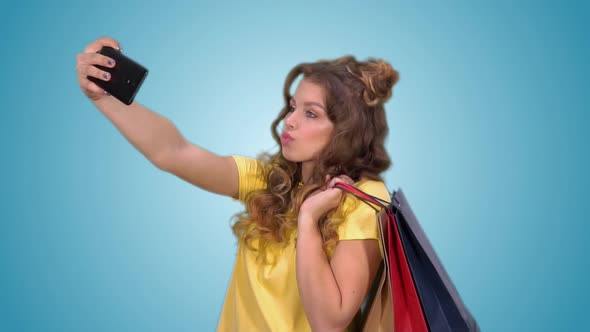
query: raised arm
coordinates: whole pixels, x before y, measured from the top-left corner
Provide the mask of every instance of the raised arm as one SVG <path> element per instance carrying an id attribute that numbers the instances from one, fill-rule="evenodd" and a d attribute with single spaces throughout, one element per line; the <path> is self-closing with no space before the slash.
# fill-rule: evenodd
<path id="1" fill-rule="evenodd" d="M 97 64 L 112 68 L 115 64 L 109 62 L 109 58 L 95 52 L 103 46 L 119 47 L 119 43 L 111 38 L 100 38 L 88 46 L 83 53 L 77 55 L 77 64 L 78 80 L 82 90 L 102 113 L 109 119 L 127 140 L 158 168 L 171 173 L 207 191 L 236 198 L 238 194 L 238 176 L 236 164 L 231 157 L 222 157 L 190 143 L 184 138 L 173 123 L 167 119 L 136 102 L 128 106 L 111 96 L 107 96 L 102 89 L 88 79 L 87 75 L 106 80 L 110 78 L 103 76 L 104 72 L 92 65 Z"/>

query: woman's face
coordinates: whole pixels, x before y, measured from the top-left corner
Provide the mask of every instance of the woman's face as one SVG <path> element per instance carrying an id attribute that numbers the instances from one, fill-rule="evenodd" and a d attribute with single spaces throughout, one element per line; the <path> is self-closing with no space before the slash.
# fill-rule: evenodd
<path id="1" fill-rule="evenodd" d="M 324 91 L 322 87 L 316 84 L 302 79 L 290 101 L 290 111 L 284 120 L 283 132 L 281 137 L 282 153 L 287 160 L 294 162 L 308 163 L 317 157 L 318 155 L 327 144 L 331 138 L 334 127 L 333 123 L 328 118 L 326 109 Z"/>

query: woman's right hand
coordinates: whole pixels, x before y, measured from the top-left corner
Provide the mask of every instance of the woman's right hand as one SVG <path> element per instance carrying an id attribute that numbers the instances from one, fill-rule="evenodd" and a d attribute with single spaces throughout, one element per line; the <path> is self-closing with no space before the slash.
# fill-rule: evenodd
<path id="1" fill-rule="evenodd" d="M 86 47 L 83 52 L 76 56 L 77 64 L 75 68 L 78 74 L 78 80 L 81 90 L 87 97 L 93 101 L 95 101 L 108 95 L 105 91 L 87 78 L 88 75 L 103 80 L 107 81 L 111 78 L 109 73 L 101 70 L 93 65 L 99 65 L 107 67 L 113 67 L 116 65 L 114 60 L 97 52 L 104 46 L 109 46 L 121 51 L 120 44 L 114 39 L 106 37 L 102 37 L 93 42 Z"/>

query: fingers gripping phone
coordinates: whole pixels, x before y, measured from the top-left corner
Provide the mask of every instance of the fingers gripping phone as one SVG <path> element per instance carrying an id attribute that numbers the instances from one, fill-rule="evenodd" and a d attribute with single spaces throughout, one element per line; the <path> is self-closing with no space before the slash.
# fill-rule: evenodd
<path id="1" fill-rule="evenodd" d="M 110 80 L 105 81 L 95 77 L 86 76 L 93 82 L 126 105 L 130 105 L 133 101 L 137 93 L 148 73 L 148 71 L 145 67 L 126 56 L 119 51 L 111 47 L 103 46 L 99 53 L 115 60 L 115 67 L 111 68 L 98 65 L 93 65 L 96 67 L 111 74 Z"/>

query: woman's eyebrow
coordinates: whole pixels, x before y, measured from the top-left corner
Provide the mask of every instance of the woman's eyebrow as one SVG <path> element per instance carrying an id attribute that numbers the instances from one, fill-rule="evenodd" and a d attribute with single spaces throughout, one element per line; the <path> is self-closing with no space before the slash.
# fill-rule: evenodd
<path id="1" fill-rule="evenodd" d="M 306 106 L 316 106 L 322 108 L 324 111 L 325 109 L 325 108 L 322 104 L 315 102 L 309 101 L 311 102 L 304 102 L 303 105 Z M 289 99 L 293 102 L 295 102 L 294 98 Z"/>

